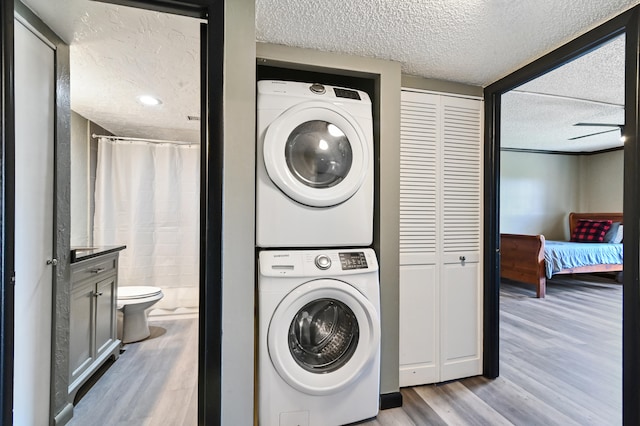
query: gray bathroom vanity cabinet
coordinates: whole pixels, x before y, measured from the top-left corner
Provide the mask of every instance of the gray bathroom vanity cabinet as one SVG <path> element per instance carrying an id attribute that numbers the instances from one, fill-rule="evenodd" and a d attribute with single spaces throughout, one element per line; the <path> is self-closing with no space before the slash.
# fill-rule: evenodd
<path id="1" fill-rule="evenodd" d="M 81 385 L 110 357 L 118 358 L 121 343 L 117 336 L 117 324 L 116 320 L 118 263 L 119 251 L 125 248 L 125 246 L 85 248 L 72 250 L 71 263 L 71 278 L 72 282 L 70 308 L 69 365 L 69 384 L 68 391 L 71 402 Z"/>

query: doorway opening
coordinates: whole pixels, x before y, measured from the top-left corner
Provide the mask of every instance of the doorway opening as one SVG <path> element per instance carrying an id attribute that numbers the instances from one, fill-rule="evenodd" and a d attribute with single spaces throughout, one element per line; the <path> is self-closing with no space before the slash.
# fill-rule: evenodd
<path id="1" fill-rule="evenodd" d="M 628 142 L 638 141 L 638 44 L 638 16 L 639 8 L 635 7 L 619 16 L 485 89 L 486 108 L 485 113 L 485 185 L 487 197 L 485 204 L 485 353 L 485 376 L 496 378 L 499 373 L 499 348 L 500 344 L 499 321 L 500 244 L 499 237 L 501 231 L 499 218 L 501 205 L 504 201 L 500 199 L 500 168 L 502 131 L 501 116 L 504 94 L 572 60 L 588 53 L 610 40 L 624 34 L 625 40 L 625 88 L 624 135 Z M 632 224 L 625 227 L 624 253 L 623 320 L 623 371 L 622 418 L 624 424 L 635 424 L 640 418 L 640 413 L 635 402 L 637 396 L 633 384 L 638 374 L 638 367 L 633 363 L 640 351 L 637 333 L 640 316 L 637 306 L 639 301 L 637 277 L 638 264 L 637 227 L 638 207 L 634 205 L 632 200 L 636 199 L 640 182 L 633 172 L 639 163 L 637 146 L 633 143 L 626 143 L 624 150 L 624 197 L 623 208 L 625 221 Z"/>
<path id="2" fill-rule="evenodd" d="M 200 331 L 195 338 L 198 342 L 197 392 L 198 422 L 212 424 L 220 421 L 220 356 L 215 355 L 216 350 L 220 351 L 220 316 L 221 286 L 205 284 L 221 282 L 221 265 L 222 144 L 220 143 L 211 151 L 208 143 L 209 137 L 222 141 L 222 82 L 223 46 L 222 31 L 225 13 L 224 1 L 197 2 L 185 1 L 158 2 L 154 1 L 113 1 L 119 4 L 204 19 L 216 29 L 209 32 L 206 25 L 201 26 L 197 35 L 206 41 L 196 52 L 200 73 L 205 84 L 200 85 L 200 107 L 204 111 L 200 126 L 203 150 L 199 168 L 202 176 L 206 176 L 197 187 L 200 195 L 200 223 L 216 224 L 217 232 L 208 232 L 203 224 L 197 232 L 200 240 L 200 247 L 197 251 L 200 262 L 198 297 L 207 308 L 200 310 Z M 13 184 L 14 147 L 15 143 L 13 117 L 15 113 L 13 94 L 11 90 L 3 91 L 13 86 L 13 36 L 14 2 L 4 2 L 1 10 L 2 14 L 3 90 L 2 94 L 3 110 L 2 131 L 3 149 L 2 153 L 3 169 L 9 179 L 5 181 L 3 195 L 3 246 L 7 249 L 2 251 L 3 274 L 2 369 L 3 385 L 1 414 L 4 423 L 11 424 L 13 420 L 13 393 L 11 388 L 15 371 L 12 358 L 13 346 L 14 312 L 13 275 L 15 259 L 13 255 L 15 215 L 15 195 Z M 61 108 L 57 113 L 56 145 L 60 143 L 65 144 L 68 137 L 69 113 Z M 66 71 L 66 84 L 59 85 L 57 95 L 68 103 L 68 68 L 61 62 L 64 69 L 59 70 L 63 78 Z M 58 277 L 53 286 L 56 293 L 67 283 L 67 279 Z M 60 229 L 68 229 L 69 222 L 58 224 L 58 233 L 64 234 Z M 57 351 L 52 359 L 55 365 L 59 360 Z M 60 326 L 59 318 L 55 318 L 54 328 Z M 200 355 L 206 351 L 210 355 L 205 359 Z M 55 371 L 52 375 L 57 380 L 60 376 Z M 56 397 L 51 396 L 51 404 L 55 404 Z M 43 23 L 36 17 L 37 26 Z M 61 394 L 67 394 L 65 385 Z M 62 271 L 68 271 L 68 267 L 62 267 Z M 206 292 L 200 289 L 210 287 Z M 65 154 L 64 150 L 56 154 Z"/>

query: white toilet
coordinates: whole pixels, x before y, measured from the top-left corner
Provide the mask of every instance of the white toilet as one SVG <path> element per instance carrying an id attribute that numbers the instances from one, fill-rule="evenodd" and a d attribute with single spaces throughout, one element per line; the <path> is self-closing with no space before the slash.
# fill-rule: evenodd
<path id="1" fill-rule="evenodd" d="M 118 330 L 121 330 L 121 339 L 123 343 L 129 343 L 139 341 L 149 337 L 150 333 L 147 317 L 147 309 L 163 298 L 162 288 L 149 286 L 123 286 L 118 288 L 117 301 L 118 310 L 122 313 L 118 315 Z"/>

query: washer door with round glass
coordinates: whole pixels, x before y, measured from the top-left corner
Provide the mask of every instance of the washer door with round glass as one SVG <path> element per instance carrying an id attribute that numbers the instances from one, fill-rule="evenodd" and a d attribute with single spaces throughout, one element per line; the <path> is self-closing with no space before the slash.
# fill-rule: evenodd
<path id="1" fill-rule="evenodd" d="M 364 133 L 354 118 L 337 106 L 323 102 L 314 101 L 296 105 L 287 110 L 270 125 L 265 134 L 263 149 L 265 167 L 270 178 L 279 189 L 296 202 L 313 207 L 327 207 L 339 204 L 347 200 L 355 194 L 363 183 L 370 165 L 370 151 Z"/>
<path id="2" fill-rule="evenodd" d="M 380 338 L 380 326 L 378 314 L 369 300 L 353 286 L 339 280 L 319 279 L 302 284 L 286 296 L 277 307 L 270 322 L 267 338 L 270 360 L 284 381 L 301 392 L 313 395 L 324 395 L 340 391 L 356 381 L 378 353 Z"/>

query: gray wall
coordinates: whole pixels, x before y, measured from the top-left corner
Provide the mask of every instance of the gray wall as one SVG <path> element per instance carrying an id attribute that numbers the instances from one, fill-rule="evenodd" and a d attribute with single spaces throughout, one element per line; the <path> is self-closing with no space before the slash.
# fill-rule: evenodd
<path id="1" fill-rule="evenodd" d="M 88 213 L 89 241 L 89 245 L 93 245 L 93 234 L 95 207 L 95 193 L 97 169 L 98 145 L 98 139 L 92 137 L 93 134 L 102 135 L 113 136 L 113 133 L 110 132 L 92 121 L 89 121 L 88 136 L 88 142 L 89 146 L 88 153 L 88 197 L 87 201 L 89 206 Z"/>
<path id="2" fill-rule="evenodd" d="M 253 425 L 254 391 L 254 266 L 255 164 L 255 0 L 234 0 L 225 2 L 224 49 L 224 141 L 223 202 L 223 234 L 222 364 L 221 391 L 222 425 Z"/>
<path id="3" fill-rule="evenodd" d="M 617 150 L 617 151 L 581 157 L 580 164 L 580 210 L 586 212 L 623 212 L 623 181 L 624 167 L 623 162 L 624 150 Z"/>
<path id="4" fill-rule="evenodd" d="M 257 55 L 259 64 L 273 65 L 288 68 L 376 79 L 376 96 L 373 100 L 374 106 L 374 138 L 379 145 L 377 162 L 379 166 L 379 174 L 376 178 L 376 216 L 374 220 L 374 247 L 377 253 L 380 267 L 381 309 L 382 337 L 381 348 L 381 394 L 397 392 L 399 388 L 398 379 L 399 360 L 398 337 L 398 291 L 399 261 L 398 255 L 399 233 L 399 136 L 400 102 L 400 65 L 393 62 L 283 46 L 257 43 Z"/>
<path id="5" fill-rule="evenodd" d="M 98 139 L 91 138 L 93 134 L 102 135 L 112 135 L 112 133 L 77 113 L 72 110 L 71 115 L 71 241 L 71 247 L 88 246 L 93 245 L 93 223 L 95 208 L 95 190 L 97 161 Z"/>
<path id="6" fill-rule="evenodd" d="M 500 198 L 500 233 L 544 234 L 547 239 L 564 239 L 568 229 L 568 212 L 579 210 L 579 157 L 574 155 L 558 155 L 502 151 L 501 155 Z"/>
<path id="7" fill-rule="evenodd" d="M 424 78 L 410 75 L 402 74 L 402 87 L 432 91 L 436 92 L 462 95 L 479 97 L 483 97 L 483 88 L 478 86 L 473 86 L 461 83 Z"/>
<path id="8" fill-rule="evenodd" d="M 569 212 L 622 212 L 623 175 L 623 151 L 589 155 L 566 155 L 516 152 L 502 151 L 501 156 L 500 200 L 500 233 L 544 234 L 547 239 L 566 240 L 570 237 L 568 218 Z"/>
<path id="9" fill-rule="evenodd" d="M 89 121 L 72 110 L 71 115 L 71 192 L 70 196 L 71 202 L 71 238 L 70 243 L 72 247 L 77 246 L 88 246 L 90 242 L 91 229 L 88 223 L 89 194 L 87 174 L 88 176 L 88 158 L 89 154 L 88 133 Z"/>

